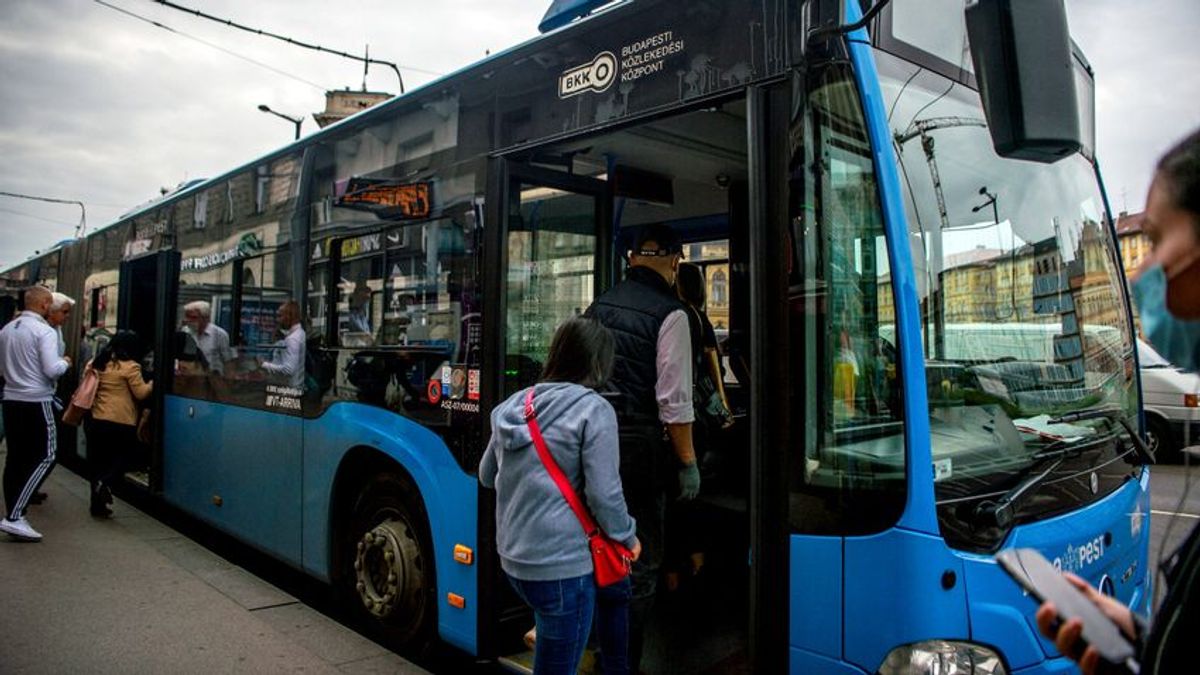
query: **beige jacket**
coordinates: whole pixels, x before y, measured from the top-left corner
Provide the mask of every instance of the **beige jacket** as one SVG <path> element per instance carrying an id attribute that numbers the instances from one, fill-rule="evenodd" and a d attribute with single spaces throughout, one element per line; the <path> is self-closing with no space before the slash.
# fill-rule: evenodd
<path id="1" fill-rule="evenodd" d="M 99 381 L 91 412 L 93 419 L 129 425 L 136 425 L 138 420 L 138 410 L 137 401 L 145 400 L 151 394 L 153 385 L 143 380 L 140 365 L 133 361 L 111 361 L 105 370 L 99 372 Z"/>

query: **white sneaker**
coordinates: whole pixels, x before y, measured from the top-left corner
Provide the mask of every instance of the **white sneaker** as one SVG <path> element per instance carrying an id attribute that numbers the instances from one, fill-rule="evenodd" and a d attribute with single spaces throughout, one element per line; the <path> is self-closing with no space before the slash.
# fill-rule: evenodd
<path id="1" fill-rule="evenodd" d="M 19 539 L 36 542 L 42 540 L 42 535 L 33 528 L 24 517 L 14 521 L 6 518 L 0 520 L 0 531 L 7 533 L 11 536 Z"/>

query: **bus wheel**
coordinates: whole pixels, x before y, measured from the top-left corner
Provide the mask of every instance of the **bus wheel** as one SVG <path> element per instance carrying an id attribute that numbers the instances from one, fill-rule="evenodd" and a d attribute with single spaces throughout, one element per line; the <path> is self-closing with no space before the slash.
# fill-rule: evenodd
<path id="1" fill-rule="evenodd" d="M 362 609 L 387 642 L 409 650 L 421 651 L 428 646 L 433 622 L 435 581 L 423 509 L 415 496 L 417 490 L 408 482 L 392 474 L 374 477 L 361 491 L 355 505 L 349 555 L 351 566 L 347 579 L 352 602 Z"/>

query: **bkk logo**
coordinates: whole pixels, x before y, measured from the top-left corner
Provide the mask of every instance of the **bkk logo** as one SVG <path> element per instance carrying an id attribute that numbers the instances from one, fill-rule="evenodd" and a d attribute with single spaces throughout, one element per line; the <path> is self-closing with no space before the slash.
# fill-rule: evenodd
<path id="1" fill-rule="evenodd" d="M 564 71 L 559 77 L 559 98 L 566 98 L 586 92 L 603 92 L 615 81 L 617 73 L 617 59 L 612 53 L 607 51 L 599 54 L 589 63 Z"/>

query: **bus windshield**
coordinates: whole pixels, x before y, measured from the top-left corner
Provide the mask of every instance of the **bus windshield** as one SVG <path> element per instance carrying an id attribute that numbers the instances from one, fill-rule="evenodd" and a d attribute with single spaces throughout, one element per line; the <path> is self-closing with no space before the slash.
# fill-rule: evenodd
<path id="1" fill-rule="evenodd" d="M 962 505 L 1002 493 L 1036 462 L 1035 455 L 1051 445 L 1113 433 L 1109 420 L 1057 425 L 1051 421 L 1062 413 L 1101 406 L 1123 408 L 1133 420 L 1137 405 L 1132 363 L 1133 347 L 1114 248 L 1093 166 L 1080 154 L 1049 164 L 1003 159 L 994 152 L 977 91 L 927 69 L 877 49 L 882 90 L 903 188 L 920 306 L 937 495 L 948 540 L 959 530 L 969 547 L 989 548 L 999 543 L 1002 531 L 979 535 Z M 1117 488 L 1131 472 L 1129 464 L 1118 461 L 1121 443 L 1092 445 L 1103 450 L 1063 465 L 1033 503 L 1018 513 L 1026 521 L 1077 507 Z M 1112 467 L 1102 487 L 1076 493 L 1066 487 L 1072 474 L 1099 472 L 1107 460 Z"/>

